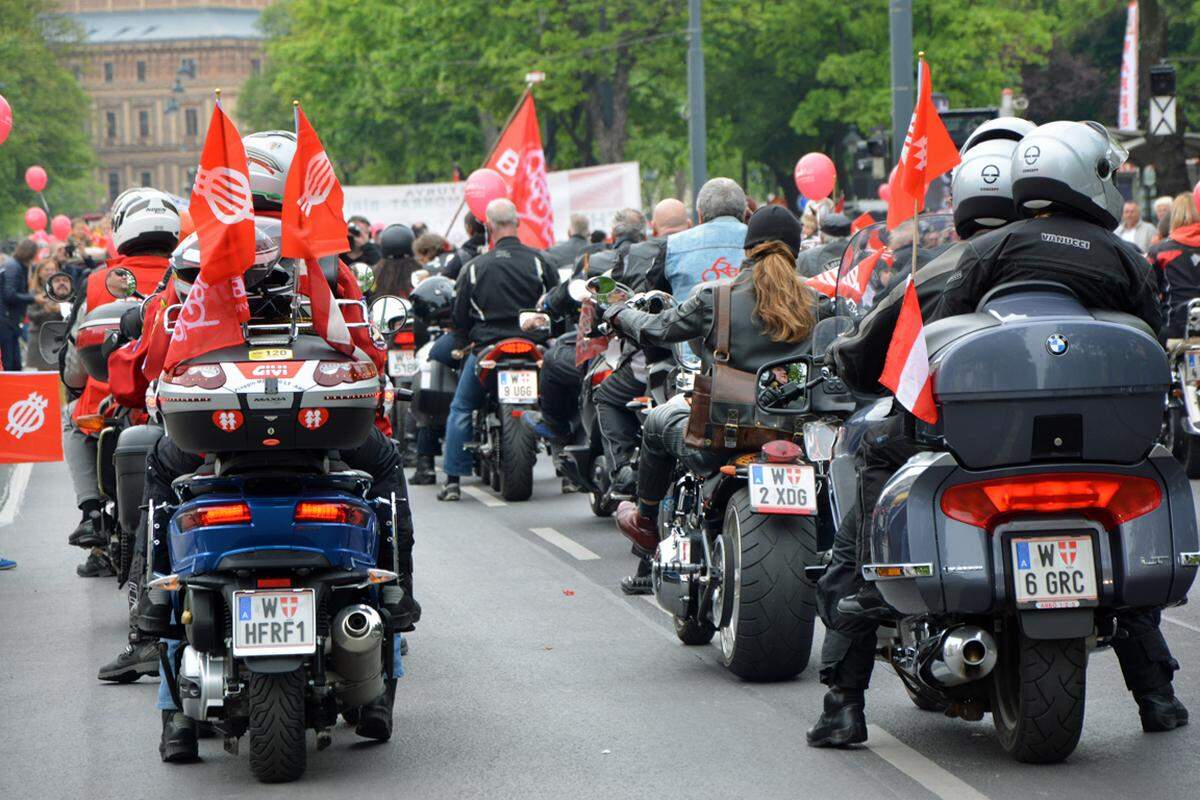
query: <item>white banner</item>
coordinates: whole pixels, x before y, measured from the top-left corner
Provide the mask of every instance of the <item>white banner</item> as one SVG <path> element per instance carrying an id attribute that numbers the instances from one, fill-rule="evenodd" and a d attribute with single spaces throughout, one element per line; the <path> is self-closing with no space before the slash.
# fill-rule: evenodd
<path id="1" fill-rule="evenodd" d="M 1138 74 L 1138 49 L 1139 45 L 1138 6 L 1137 0 L 1132 0 L 1128 7 L 1120 77 L 1118 119 L 1118 130 L 1137 130 Z"/>
<path id="2" fill-rule="evenodd" d="M 613 215 L 623 207 L 641 208 L 640 169 L 635 161 L 547 173 L 557 239 L 566 239 L 570 216 L 575 213 L 587 214 L 590 229 L 609 229 Z M 461 218 L 466 212 L 465 205 L 457 221 L 453 219 L 462 202 L 465 182 L 440 183 L 378 186 L 344 186 L 346 216 L 362 215 L 374 223 L 426 223 L 431 231 L 444 235 L 450 226 L 449 240 L 457 245 L 466 238 Z"/>

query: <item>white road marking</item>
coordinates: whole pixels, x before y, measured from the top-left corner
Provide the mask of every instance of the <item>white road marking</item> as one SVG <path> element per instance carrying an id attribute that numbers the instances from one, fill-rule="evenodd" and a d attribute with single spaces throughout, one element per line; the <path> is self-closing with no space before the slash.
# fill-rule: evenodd
<path id="1" fill-rule="evenodd" d="M 463 492 L 471 496 L 484 505 L 488 507 L 497 507 L 506 506 L 507 502 L 496 497 L 481 488 L 473 486 L 465 486 L 461 488 Z"/>
<path id="2" fill-rule="evenodd" d="M 1162 617 L 1163 620 L 1198 633 L 1200 633 L 1200 627 L 1164 614 Z"/>
<path id="3" fill-rule="evenodd" d="M 0 526 L 6 526 L 14 522 L 32 471 L 32 463 L 16 463 L 10 476 L 8 490 L 3 507 L 0 507 Z"/>
<path id="4" fill-rule="evenodd" d="M 985 795 L 896 738 L 877 725 L 868 725 L 868 737 L 867 748 L 922 785 L 933 794 L 945 800 L 989 800 Z"/>
<path id="5" fill-rule="evenodd" d="M 547 542 L 561 549 L 578 560 L 597 560 L 602 557 L 574 541 L 552 528 L 530 528 L 531 532 Z"/>

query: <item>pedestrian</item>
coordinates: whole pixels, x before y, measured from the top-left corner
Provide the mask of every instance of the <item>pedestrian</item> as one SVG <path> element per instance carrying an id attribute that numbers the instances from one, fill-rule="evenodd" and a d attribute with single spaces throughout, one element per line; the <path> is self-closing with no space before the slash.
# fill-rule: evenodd
<path id="1" fill-rule="evenodd" d="M 340 256 L 344 263 L 349 264 L 360 262 L 373 267 L 383 257 L 379 246 L 371 241 L 371 223 L 363 216 L 356 215 L 350 217 L 347 226 L 350 250 Z"/>
<path id="2" fill-rule="evenodd" d="M 447 240 L 439 234 L 428 231 L 419 235 L 413 245 L 414 254 L 416 259 L 429 274 L 441 274 L 449 262 L 453 258 L 454 254 Z"/>
<path id="3" fill-rule="evenodd" d="M 1155 226 L 1142 220 L 1140 206 L 1135 202 L 1129 201 L 1124 203 L 1120 225 L 1115 229 L 1115 233 L 1122 239 L 1131 243 L 1138 247 L 1143 253 L 1149 250 L 1157 231 Z"/>
<path id="4" fill-rule="evenodd" d="M 26 306 L 34 300 L 29 291 L 29 270 L 38 252 L 38 245 L 29 238 L 18 243 L 11 256 L 5 259 L 0 268 L 0 351 L 0 360 L 5 371 L 20 371 L 22 367 L 20 347 L 21 327 L 25 316 Z"/>
<path id="5" fill-rule="evenodd" d="M 606 242 L 608 238 L 608 233 L 601 229 L 596 229 L 591 232 L 589 239 L 591 244 L 602 244 Z"/>
<path id="6" fill-rule="evenodd" d="M 453 255 L 443 270 L 442 275 L 452 280 L 456 280 L 463 266 L 478 256 L 487 242 L 485 227 L 469 210 L 464 217 L 463 225 L 468 238 L 458 250 Z"/>
<path id="7" fill-rule="evenodd" d="M 29 290 L 34 299 L 28 313 L 30 323 L 26 364 L 34 370 L 57 370 L 57 364 L 50 363 L 42 357 L 39 342 L 40 331 L 43 323 L 62 318 L 59 302 L 48 296 L 45 291 L 45 286 L 50 276 L 61 270 L 56 260 L 52 258 L 40 261 L 29 281 Z"/>

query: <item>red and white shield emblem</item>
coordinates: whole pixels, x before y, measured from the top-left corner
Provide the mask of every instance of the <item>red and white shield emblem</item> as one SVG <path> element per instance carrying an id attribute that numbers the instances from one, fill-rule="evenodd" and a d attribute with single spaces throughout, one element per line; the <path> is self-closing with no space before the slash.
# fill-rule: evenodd
<path id="1" fill-rule="evenodd" d="M 1059 541 L 1058 546 L 1061 559 L 1067 565 L 1074 565 L 1077 554 L 1077 541 L 1071 541 Z"/>
<path id="2" fill-rule="evenodd" d="M 289 596 L 280 598 L 280 605 L 283 615 L 288 618 L 294 617 L 298 609 L 299 598 L 292 596 Z"/>

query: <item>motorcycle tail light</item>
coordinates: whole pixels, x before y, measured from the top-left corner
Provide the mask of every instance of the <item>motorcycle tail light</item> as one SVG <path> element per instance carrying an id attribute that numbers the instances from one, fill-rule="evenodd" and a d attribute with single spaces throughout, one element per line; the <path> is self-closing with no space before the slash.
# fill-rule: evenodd
<path id="1" fill-rule="evenodd" d="M 225 384 L 226 378 L 224 371 L 219 364 L 202 364 L 200 365 L 180 365 L 170 372 L 164 375 L 163 380 L 173 385 L 190 388 L 195 387 L 206 389 L 216 389 L 221 387 Z"/>
<path id="2" fill-rule="evenodd" d="M 102 414 L 90 414 L 88 415 L 82 415 L 74 420 L 76 427 L 85 434 L 94 435 L 98 434 L 107 427 L 107 422 L 105 418 Z"/>
<path id="3" fill-rule="evenodd" d="M 346 524 L 364 527 L 367 521 L 367 512 L 356 506 L 346 503 L 305 501 L 297 504 L 294 514 L 294 522 L 312 522 Z"/>
<path id="4" fill-rule="evenodd" d="M 258 578 L 256 581 L 256 588 L 291 588 L 291 579 L 287 577 L 278 577 L 276 578 Z"/>
<path id="5" fill-rule="evenodd" d="M 236 503 L 209 506 L 185 512 L 178 516 L 178 525 L 181 531 L 185 532 L 195 528 L 225 525 L 245 524 L 251 522 L 251 513 L 247 503 Z"/>
<path id="6" fill-rule="evenodd" d="M 802 453 L 801 447 L 796 443 L 785 440 L 775 440 L 762 446 L 761 451 L 765 461 L 773 463 L 792 463 L 799 459 Z"/>
<path id="7" fill-rule="evenodd" d="M 507 355 L 515 355 L 534 354 L 537 350 L 537 346 L 529 340 L 513 338 L 501 341 L 495 346 L 494 350 Z"/>
<path id="8" fill-rule="evenodd" d="M 1159 484 L 1148 478 L 1107 473 L 1062 473 L 1012 477 L 956 485 L 946 490 L 941 498 L 941 510 L 950 518 L 981 528 L 990 530 L 1007 519 L 1024 514 L 1051 514 L 1065 512 L 1078 512 L 1111 528 L 1151 512 L 1161 505 L 1162 493 Z"/>
<path id="9" fill-rule="evenodd" d="M 411 330 L 402 330 L 393 335 L 394 346 L 398 348 L 407 349 L 413 349 L 415 344 L 415 333 Z"/>
<path id="10" fill-rule="evenodd" d="M 323 361 L 318 363 L 315 373 L 315 380 L 318 385 L 325 387 L 335 386 L 344 383 L 352 383 L 377 377 L 378 372 L 373 362 L 368 361 L 346 362 L 335 362 Z"/>

